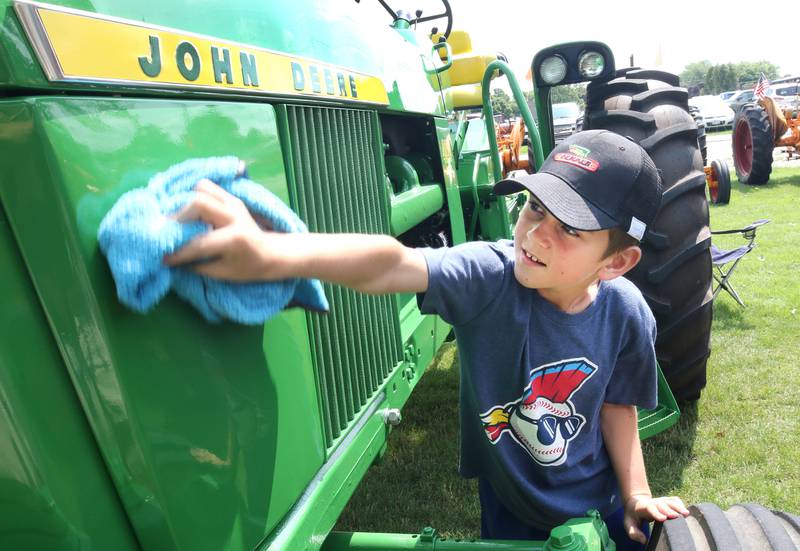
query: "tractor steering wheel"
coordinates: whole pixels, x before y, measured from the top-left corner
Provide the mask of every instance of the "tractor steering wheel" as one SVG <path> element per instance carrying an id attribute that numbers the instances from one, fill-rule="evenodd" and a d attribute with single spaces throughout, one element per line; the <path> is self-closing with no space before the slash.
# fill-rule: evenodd
<path id="1" fill-rule="evenodd" d="M 448 0 L 441 0 L 444 7 L 444 12 L 426 17 L 421 17 L 421 11 L 418 12 L 417 18 L 409 22 L 413 25 L 426 22 L 442 18 L 446 18 L 447 22 L 447 26 L 443 35 L 445 39 L 448 38 L 452 29 L 453 21 L 453 14 Z M 394 19 L 397 19 L 397 13 L 387 4 L 385 0 L 377 0 Z M 436 34 L 433 31 L 431 35 Z M 356 0 L 358 3 L 360 0 Z"/>
<path id="2" fill-rule="evenodd" d="M 441 0 L 444 7 L 444 12 L 426 17 L 418 17 L 411 23 L 414 24 L 422 23 L 442 18 L 446 18 L 447 24 L 446 29 L 443 34 L 444 39 L 448 38 L 451 32 L 453 24 L 453 14 L 448 0 Z M 436 34 L 436 30 L 432 30 L 431 35 Z"/>

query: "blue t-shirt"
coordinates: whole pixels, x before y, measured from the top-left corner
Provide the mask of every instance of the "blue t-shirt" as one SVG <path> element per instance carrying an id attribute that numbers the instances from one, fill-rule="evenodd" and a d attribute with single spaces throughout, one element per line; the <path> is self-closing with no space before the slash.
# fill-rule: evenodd
<path id="1" fill-rule="evenodd" d="M 538 291 L 521 286 L 514 276 L 514 249 L 511 240 L 495 243 L 475 242 L 444 249 L 423 249 L 429 272 L 429 288 L 417 297 L 423 313 L 437 314 L 455 327 L 461 370 L 460 405 L 460 473 L 466 477 L 482 476 L 491 483 L 501 501 L 522 521 L 545 530 L 597 508 L 604 517 L 621 506 L 616 478 L 602 438 L 599 414 L 603 403 L 656 407 L 657 401 L 657 377 L 654 344 L 657 325 L 639 290 L 625 278 L 601 282 L 596 299 L 581 313 L 566 314 L 541 297 Z"/>

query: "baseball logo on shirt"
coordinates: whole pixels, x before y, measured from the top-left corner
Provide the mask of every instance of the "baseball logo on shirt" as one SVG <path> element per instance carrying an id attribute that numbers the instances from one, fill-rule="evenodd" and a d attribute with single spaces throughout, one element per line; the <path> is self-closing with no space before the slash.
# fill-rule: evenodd
<path id="1" fill-rule="evenodd" d="M 535 368 L 530 373 L 530 378 L 520 399 L 501 406 L 494 406 L 480 416 L 488 439 L 495 446 L 505 434 L 509 434 L 514 441 L 526 450 L 537 463 L 544 466 L 557 466 L 567 461 L 569 442 L 577 436 L 586 422 L 585 417 L 577 412 L 570 399 L 596 371 L 597 367 L 585 358 L 558 361 Z"/>

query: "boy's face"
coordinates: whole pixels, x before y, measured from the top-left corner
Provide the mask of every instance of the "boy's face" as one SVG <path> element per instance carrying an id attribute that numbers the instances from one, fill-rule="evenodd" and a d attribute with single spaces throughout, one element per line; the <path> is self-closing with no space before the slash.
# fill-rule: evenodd
<path id="1" fill-rule="evenodd" d="M 614 256 L 603 258 L 609 242 L 609 230 L 579 231 L 565 225 L 546 210 L 534 196 L 530 196 L 528 202 L 521 212 L 514 231 L 515 254 L 515 277 L 525 287 L 551 291 L 557 293 L 585 290 L 598 279 L 609 279 L 604 269 Z"/>

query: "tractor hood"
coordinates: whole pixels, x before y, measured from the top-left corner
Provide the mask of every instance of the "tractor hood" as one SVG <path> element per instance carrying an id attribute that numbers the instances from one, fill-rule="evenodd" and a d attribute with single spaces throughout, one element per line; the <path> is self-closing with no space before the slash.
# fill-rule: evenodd
<path id="1" fill-rule="evenodd" d="M 223 2 L 165 3 L 156 9 L 146 3 L 127 1 L 77 1 L 54 4 L 1 0 L 0 89 L 63 90 L 144 94 L 243 95 L 354 104 L 369 104 L 390 109 L 434 113 L 440 112 L 441 95 L 435 90 L 429 75 L 433 64 L 430 41 L 410 30 L 393 30 L 389 15 L 355 4 L 346 6 L 315 0 L 299 0 L 288 3 L 270 3 L 235 0 Z"/>

